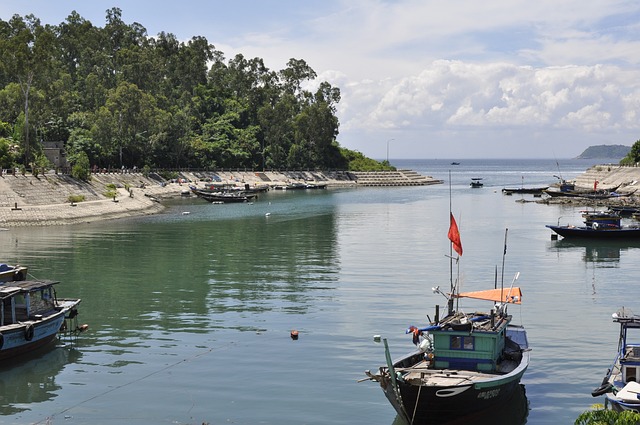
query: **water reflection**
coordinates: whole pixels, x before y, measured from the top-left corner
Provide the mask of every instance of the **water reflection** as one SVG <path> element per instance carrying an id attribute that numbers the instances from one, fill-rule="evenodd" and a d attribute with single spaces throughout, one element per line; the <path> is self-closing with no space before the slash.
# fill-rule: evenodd
<path id="1" fill-rule="evenodd" d="M 525 386 L 520 384 L 514 392 L 511 398 L 498 406 L 479 412 L 452 420 L 445 418 L 435 418 L 424 425 L 464 425 L 468 424 L 481 425 L 522 425 L 527 423 L 527 419 L 529 412 L 529 402 L 526 396 Z M 391 425 L 407 425 L 401 417 L 397 416 Z"/>
<path id="2" fill-rule="evenodd" d="M 552 248 L 559 252 L 564 251 L 577 251 L 582 252 L 582 260 L 586 263 L 592 263 L 594 267 L 603 268 L 614 268 L 619 266 L 622 253 L 640 248 L 640 242 L 614 241 L 603 241 L 573 240 L 561 239 L 552 243 Z"/>
<path id="3" fill-rule="evenodd" d="M 0 368 L 0 415 L 5 416 L 33 409 L 32 404 L 41 403 L 56 397 L 61 388 L 56 382 L 56 377 L 64 368 L 67 364 L 76 363 L 80 360 L 82 353 L 73 347 L 50 347 L 25 355 L 19 360 L 4 364 Z"/>

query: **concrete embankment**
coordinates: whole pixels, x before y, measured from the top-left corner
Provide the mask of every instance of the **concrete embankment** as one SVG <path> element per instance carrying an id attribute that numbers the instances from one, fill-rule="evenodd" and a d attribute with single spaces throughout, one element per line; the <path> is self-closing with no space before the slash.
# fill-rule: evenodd
<path id="1" fill-rule="evenodd" d="M 211 173 L 181 172 L 178 180 L 167 181 L 156 175 L 145 176 L 139 173 L 115 173 L 93 174 L 89 182 L 82 182 L 65 175 L 50 173 L 36 177 L 31 175 L 9 175 L 4 172 L 0 178 L 0 226 L 6 227 L 15 226 L 53 225 L 79 223 L 157 213 L 164 208 L 158 200 L 188 194 L 190 184 L 201 187 L 208 182 L 215 181 L 242 186 L 251 185 L 283 186 L 295 182 L 313 182 L 325 184 L 329 187 L 390 186 L 429 185 L 443 182 L 406 169 L 393 172 L 360 173 L 340 172 L 270 172 L 232 171 Z M 117 194 L 114 199 L 105 197 L 111 185 L 115 186 Z M 72 203 L 70 197 L 83 197 L 84 201 Z"/>

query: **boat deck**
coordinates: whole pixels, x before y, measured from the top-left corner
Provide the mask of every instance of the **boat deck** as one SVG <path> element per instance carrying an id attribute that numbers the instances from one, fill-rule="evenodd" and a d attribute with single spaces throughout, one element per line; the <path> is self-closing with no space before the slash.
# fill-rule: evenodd
<path id="1" fill-rule="evenodd" d="M 468 384 L 484 381 L 509 372 L 517 366 L 517 362 L 508 360 L 504 360 L 499 364 L 497 373 L 486 373 L 474 371 L 461 370 L 435 369 L 429 368 L 427 362 L 424 360 L 411 367 L 407 368 L 396 368 L 396 372 L 408 372 L 402 377 L 405 381 L 415 385 L 440 386 L 452 386 Z"/>

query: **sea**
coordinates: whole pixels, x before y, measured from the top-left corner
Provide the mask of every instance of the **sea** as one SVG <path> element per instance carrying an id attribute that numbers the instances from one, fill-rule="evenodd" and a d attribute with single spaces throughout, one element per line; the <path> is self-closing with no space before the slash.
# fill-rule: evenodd
<path id="1" fill-rule="evenodd" d="M 413 350 L 409 325 L 425 326 L 446 299 L 433 288 L 448 290 L 453 272 L 464 292 L 514 284 L 523 289 L 522 305 L 508 307 L 516 323 L 526 327 L 532 352 L 517 400 L 481 417 L 454 419 L 448 423 L 537 424 L 572 424 L 581 413 L 605 401 L 590 394 L 599 386 L 616 353 L 618 330 L 610 315 L 623 306 L 640 313 L 640 244 L 620 242 L 613 244 L 554 240 L 546 224 L 581 224 L 580 205 L 547 205 L 530 195 L 503 195 L 502 188 L 545 186 L 577 176 L 600 160 L 553 159 L 463 160 L 452 166 L 453 159 L 391 160 L 392 165 L 443 180 L 443 184 L 411 187 L 372 187 L 298 191 L 269 191 L 253 203 L 216 205 L 196 199 L 173 199 L 162 213 L 151 216 L 66 226 L 8 228 L 0 231 L 0 262 L 27 265 L 32 277 L 59 281 L 57 296 L 81 299 L 79 322 L 90 326 L 86 332 L 14 361 L 0 364 L 0 424 L 220 424 L 397 425 L 401 423 L 377 383 L 366 380 L 365 370 L 377 371 L 385 362 L 384 347 L 375 337 L 387 338 L 392 358 Z M 448 232 L 450 211 L 457 220 L 464 253 L 452 270 Z M 462 301 L 464 311 L 491 309 L 483 301 Z M 482 178 L 484 188 L 470 188 L 471 178 Z"/>

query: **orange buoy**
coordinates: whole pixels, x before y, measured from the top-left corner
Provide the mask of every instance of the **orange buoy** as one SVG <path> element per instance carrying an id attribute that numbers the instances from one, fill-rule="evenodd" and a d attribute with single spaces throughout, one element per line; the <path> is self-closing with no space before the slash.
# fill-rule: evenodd
<path id="1" fill-rule="evenodd" d="M 292 330 L 290 334 L 290 335 L 293 340 L 297 340 L 299 335 L 298 331 L 296 330 Z"/>

